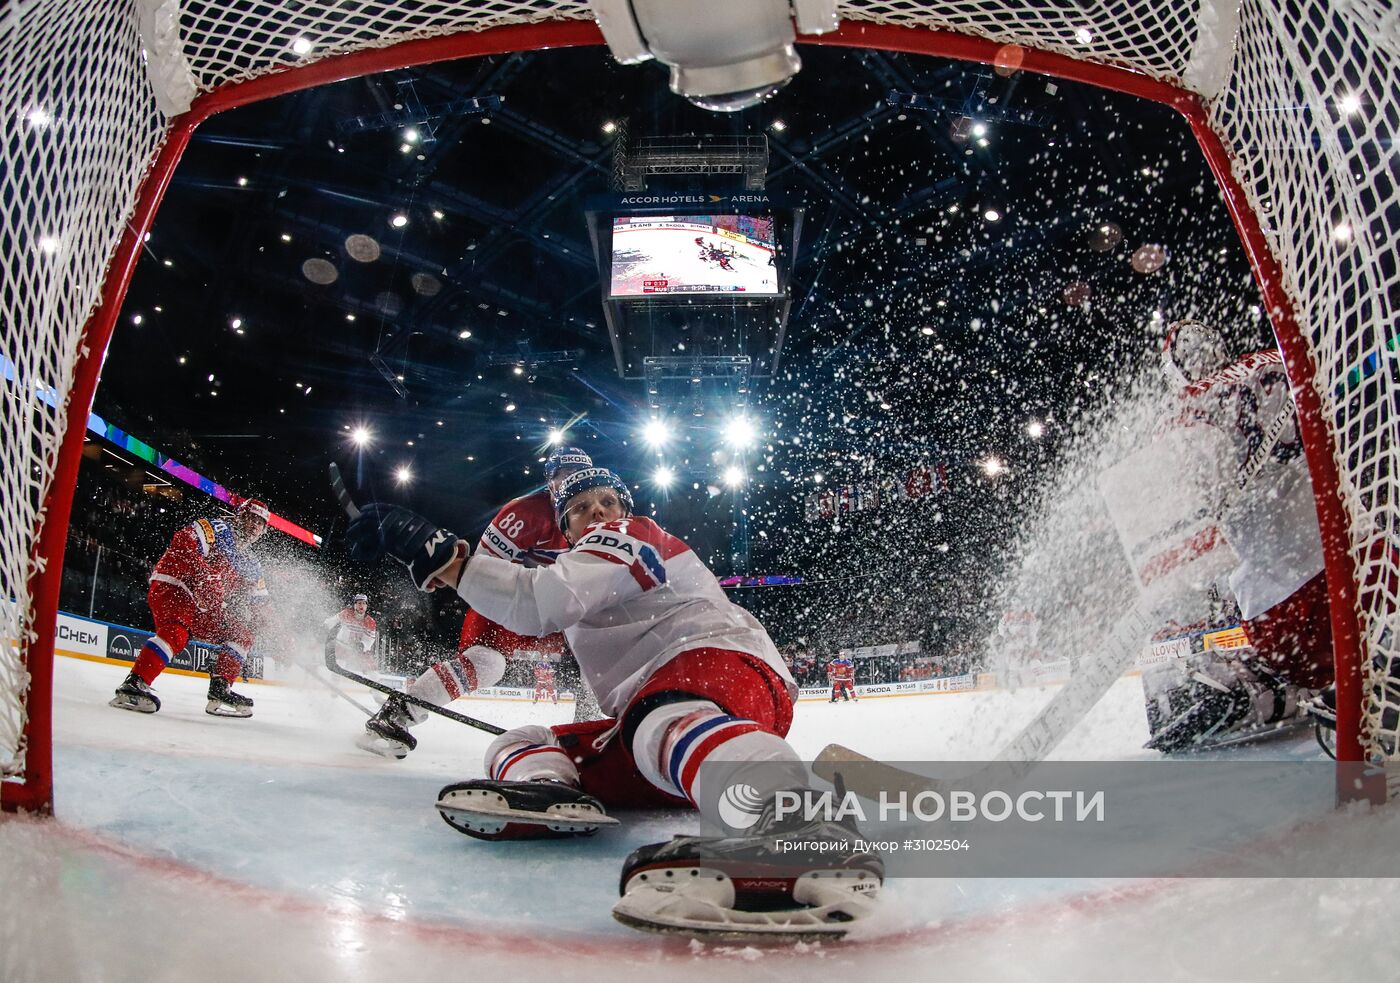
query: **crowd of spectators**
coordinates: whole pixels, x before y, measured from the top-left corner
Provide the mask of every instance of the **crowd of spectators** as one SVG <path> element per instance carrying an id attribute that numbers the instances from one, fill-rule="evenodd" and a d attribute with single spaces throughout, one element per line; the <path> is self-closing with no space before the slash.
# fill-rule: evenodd
<path id="1" fill-rule="evenodd" d="M 150 627 L 146 599 L 148 574 L 179 526 L 211 511 L 209 499 L 175 486 L 150 483 L 146 472 L 91 444 L 80 469 L 67 542 L 60 600 L 63 610 L 137 628 Z M 826 686 L 828 664 L 842 652 L 864 647 L 918 640 L 921 652 L 854 658 L 856 684 L 878 684 L 958 675 L 980 669 L 976 648 L 969 642 L 939 638 L 910 616 L 911 609 L 880 598 L 855 606 L 846 591 L 797 587 L 734 592 L 731 596 L 758 616 L 776 639 L 800 687 Z M 337 576 L 331 590 L 344 596 L 363 591 L 371 595 L 371 612 L 379 627 L 378 664 L 387 673 L 414 677 L 432 663 L 454 655 L 464 610 L 459 600 L 447 592 L 423 595 L 400 577 L 368 584 L 363 573 Z M 501 686 L 534 686 L 531 660 L 510 660 Z M 568 656 L 558 667 L 559 689 L 570 690 L 578 678 L 577 664 Z"/>

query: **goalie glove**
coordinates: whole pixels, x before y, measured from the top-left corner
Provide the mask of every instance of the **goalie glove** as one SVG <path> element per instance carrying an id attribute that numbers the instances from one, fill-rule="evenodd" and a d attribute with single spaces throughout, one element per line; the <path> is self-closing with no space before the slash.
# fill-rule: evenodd
<path id="1" fill-rule="evenodd" d="M 457 558 L 459 544 L 466 545 L 448 530 L 436 527 L 426 519 L 406 509 L 372 502 L 361 509 L 360 514 L 350 522 L 346 534 L 352 559 L 362 563 L 373 563 L 386 553 L 407 568 L 411 578 L 420 591 L 430 591 L 435 578 Z"/>

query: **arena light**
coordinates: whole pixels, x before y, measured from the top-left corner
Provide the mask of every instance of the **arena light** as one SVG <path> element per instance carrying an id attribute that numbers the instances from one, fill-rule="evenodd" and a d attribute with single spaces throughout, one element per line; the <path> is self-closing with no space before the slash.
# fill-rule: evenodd
<path id="1" fill-rule="evenodd" d="M 1043 423 L 1037 420 L 1032 420 L 1027 423 L 1026 430 L 1027 434 L 1033 439 L 1039 439 L 1044 435 L 1045 429 Z"/>
<path id="2" fill-rule="evenodd" d="M 552 446 L 557 446 L 563 442 L 564 436 L 562 432 L 557 428 L 553 428 L 548 432 L 547 439 L 547 443 Z"/>
<path id="3" fill-rule="evenodd" d="M 1006 464 L 1000 459 L 994 456 L 991 456 L 980 462 L 980 466 L 984 473 L 989 477 L 996 477 L 1006 472 Z"/>
<path id="4" fill-rule="evenodd" d="M 400 484 L 404 484 L 408 483 L 412 480 L 413 476 L 411 469 L 406 465 L 401 465 L 395 472 L 396 481 Z"/>
<path id="5" fill-rule="evenodd" d="M 1348 116 L 1353 115 L 1360 111 L 1361 107 L 1361 101 L 1359 97 L 1356 93 L 1349 93 L 1342 96 L 1338 101 L 1338 105 L 1343 114 Z"/>
<path id="6" fill-rule="evenodd" d="M 360 425 L 353 428 L 350 434 L 351 441 L 358 447 L 363 447 L 369 444 L 372 438 L 372 433 L 364 425 Z"/>
<path id="7" fill-rule="evenodd" d="M 1350 240 L 1352 233 L 1351 225 L 1345 222 L 1339 222 L 1332 230 L 1332 236 L 1337 242 Z"/>
<path id="8" fill-rule="evenodd" d="M 976 137 L 982 137 L 986 136 L 988 129 L 987 125 L 982 122 L 976 122 L 971 128 L 972 135 Z"/>
<path id="9" fill-rule="evenodd" d="M 304 56 L 310 53 L 314 49 L 314 45 L 309 39 L 299 36 L 292 41 L 290 46 L 293 53 L 299 56 Z"/>
<path id="10" fill-rule="evenodd" d="M 472 332 L 468 329 L 464 329 L 458 333 L 459 339 L 465 340 L 471 338 Z"/>
<path id="11" fill-rule="evenodd" d="M 675 479 L 675 473 L 670 467 L 662 466 L 656 469 L 653 474 L 653 481 L 659 488 L 669 488 Z"/>
<path id="12" fill-rule="evenodd" d="M 757 432 L 753 422 L 744 416 L 737 416 L 730 419 L 726 424 L 724 430 L 724 440 L 733 447 L 741 449 L 752 445 L 757 440 Z"/>
<path id="13" fill-rule="evenodd" d="M 1002 213 L 997 208 L 987 208 L 984 212 L 983 218 L 988 222 L 994 223 L 1000 221 L 1002 217 Z"/>
<path id="14" fill-rule="evenodd" d="M 603 123 L 601 129 L 604 134 L 610 135 L 616 132 L 618 128 L 618 126 L 616 122 L 610 120 Z"/>
<path id="15" fill-rule="evenodd" d="M 413 127 L 407 127 L 403 133 L 403 138 L 406 143 L 413 144 L 418 142 L 420 138 L 419 131 Z"/>
<path id="16" fill-rule="evenodd" d="M 651 447 L 659 447 L 665 445 L 671 438 L 671 427 L 665 420 L 658 418 L 653 418 L 646 423 L 642 433 L 644 441 Z"/>
<path id="17" fill-rule="evenodd" d="M 725 471 L 723 476 L 726 485 L 731 488 L 738 488 L 745 482 L 745 474 L 743 470 L 736 466 L 730 466 Z"/>
<path id="18" fill-rule="evenodd" d="M 52 116 L 47 110 L 40 106 L 36 106 L 30 110 L 26 116 L 27 123 L 36 128 L 43 128 L 48 126 L 52 121 Z"/>
<path id="19" fill-rule="evenodd" d="M 408 217 L 401 213 L 396 213 L 390 220 L 391 226 L 395 228 L 404 228 L 408 223 Z"/>

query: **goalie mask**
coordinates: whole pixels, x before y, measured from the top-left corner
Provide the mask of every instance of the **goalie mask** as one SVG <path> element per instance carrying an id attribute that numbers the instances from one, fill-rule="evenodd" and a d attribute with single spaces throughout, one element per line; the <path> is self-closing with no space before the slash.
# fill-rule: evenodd
<path id="1" fill-rule="evenodd" d="M 1203 322 L 1193 319 L 1184 319 L 1171 323 L 1163 347 L 1163 367 L 1169 379 L 1179 387 L 1184 387 L 1216 373 L 1231 363 L 1232 357 L 1225 339 L 1217 329 Z"/>

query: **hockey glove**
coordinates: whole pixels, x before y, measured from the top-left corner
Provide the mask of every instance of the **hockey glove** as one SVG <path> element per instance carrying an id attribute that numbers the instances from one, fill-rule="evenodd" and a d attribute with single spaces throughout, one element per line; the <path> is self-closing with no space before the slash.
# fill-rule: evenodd
<path id="1" fill-rule="evenodd" d="M 407 568 L 414 583 L 420 591 L 430 591 L 435 578 L 451 564 L 456 557 L 459 540 L 452 532 L 437 527 L 421 516 L 400 507 L 373 503 L 362 507 L 359 515 L 350 522 L 346 535 L 352 558 L 358 562 L 373 563 L 386 553 Z"/>

